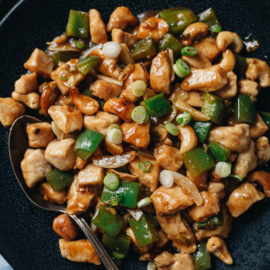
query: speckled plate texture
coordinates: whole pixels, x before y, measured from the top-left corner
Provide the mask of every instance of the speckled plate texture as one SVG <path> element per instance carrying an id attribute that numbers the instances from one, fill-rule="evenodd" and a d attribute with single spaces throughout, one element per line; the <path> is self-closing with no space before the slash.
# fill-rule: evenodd
<path id="1" fill-rule="evenodd" d="M 130 8 L 135 15 L 146 10 L 164 9 L 181 4 L 199 13 L 212 6 L 223 25 L 224 29 L 238 33 L 242 38 L 253 32 L 261 38 L 262 46 L 257 52 L 249 55 L 249 57 L 255 56 L 265 60 L 270 54 L 270 1 L 259 0 L 255 1 L 239 0 L 200 1 L 192 0 L 175 1 L 165 0 L 131 1 L 95 0 L 91 1 L 83 0 L 24 0 L 17 7 L 0 25 L 0 97 L 9 97 L 14 89 L 14 82 L 27 71 L 23 68 L 23 63 L 28 59 L 34 48 L 46 49 L 46 42 L 51 40 L 56 36 L 64 32 L 70 9 L 86 11 L 92 8 L 98 9 L 102 15 L 103 19 L 107 22 L 112 11 L 118 6 L 124 5 Z M 103 266 L 94 266 L 90 264 L 74 263 L 61 258 L 58 243 L 59 237 L 52 231 L 52 223 L 57 214 L 44 211 L 34 206 L 26 197 L 16 180 L 11 167 L 8 154 L 8 138 L 9 128 L 5 129 L 0 124 L 0 252 L 16 270 L 89 269 L 94 270 L 98 269 L 103 270 Z M 226 242 L 234 260 L 234 266 L 228 266 L 213 257 L 212 261 L 213 269 L 223 270 L 227 269 L 236 270 L 265 270 L 270 269 L 270 199 L 265 199 L 255 205 L 234 222 L 234 228 Z M 146 269 L 147 263 L 137 261 L 137 255 L 132 254 L 123 265 L 123 269 L 136 270 Z M 260 100 L 259 108 L 270 112 L 270 89 L 263 89 L 260 94 Z"/>

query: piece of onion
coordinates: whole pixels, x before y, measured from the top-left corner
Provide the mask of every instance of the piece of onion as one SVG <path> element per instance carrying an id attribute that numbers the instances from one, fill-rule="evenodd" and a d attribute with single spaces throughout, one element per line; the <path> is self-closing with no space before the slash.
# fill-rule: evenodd
<path id="1" fill-rule="evenodd" d="M 80 50 L 72 46 L 68 43 L 67 44 L 61 45 L 50 45 L 52 46 L 48 47 L 48 51 L 53 51 L 68 52 L 80 52 Z"/>
<path id="2" fill-rule="evenodd" d="M 105 156 L 93 157 L 92 160 L 93 164 L 99 167 L 108 168 L 118 168 L 127 164 L 133 160 L 134 160 L 136 156 L 136 152 L 134 151 L 130 151 L 132 152 L 128 152 L 121 155 L 109 156 Z"/>
<path id="3" fill-rule="evenodd" d="M 170 59 L 171 66 L 171 70 L 173 70 L 174 61 L 173 50 L 169 48 L 168 49 L 168 55 Z M 171 81 L 172 83 L 175 79 L 175 73 L 173 72 L 171 72 Z"/>
<path id="4" fill-rule="evenodd" d="M 143 215 L 143 211 L 139 209 L 127 209 L 127 210 L 133 218 L 137 221 L 139 221 Z"/>
<path id="5" fill-rule="evenodd" d="M 183 90 L 180 88 L 180 84 L 178 83 L 176 83 L 174 89 L 169 98 L 169 100 L 173 102 L 174 103 L 179 99 L 184 101 L 188 99 L 189 97 L 189 96 L 188 92 Z"/>
<path id="6" fill-rule="evenodd" d="M 121 47 L 118 42 L 113 41 L 109 41 L 104 44 L 102 49 L 105 56 L 109 58 L 117 58 L 120 53 L 121 49 Z"/>
<path id="7" fill-rule="evenodd" d="M 119 56 L 120 60 L 123 64 L 127 66 L 129 64 L 133 64 L 135 63 L 133 59 L 131 57 L 130 51 L 126 44 L 124 43 L 122 44 L 120 44 L 121 50 Z"/>
<path id="8" fill-rule="evenodd" d="M 97 78 L 103 80 L 116 85 L 123 86 L 123 81 L 120 81 L 111 77 L 103 75 L 97 74 L 92 74 Z M 91 90 L 91 87 L 90 88 Z"/>
<path id="9" fill-rule="evenodd" d="M 174 180 L 174 174 L 173 176 L 172 171 L 167 170 L 163 170 L 163 172 L 162 170 L 159 176 L 159 180 L 160 182 L 164 187 L 169 188 L 173 186 Z"/>
<path id="10" fill-rule="evenodd" d="M 99 43 L 101 44 L 98 44 L 90 48 L 84 52 L 83 53 L 80 58 L 81 59 L 87 57 L 93 50 L 98 49 L 102 49 L 103 45 L 104 44 Z"/>
<path id="11" fill-rule="evenodd" d="M 197 206 L 200 206 L 203 202 L 203 200 L 199 191 L 195 184 L 190 179 L 179 173 L 171 171 L 174 176 L 174 183 L 183 189 L 183 191 L 191 197 L 194 201 Z"/>

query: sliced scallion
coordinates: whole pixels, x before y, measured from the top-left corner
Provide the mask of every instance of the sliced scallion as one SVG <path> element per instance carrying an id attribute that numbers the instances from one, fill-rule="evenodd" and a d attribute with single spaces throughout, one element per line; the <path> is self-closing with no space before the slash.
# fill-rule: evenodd
<path id="1" fill-rule="evenodd" d="M 220 26 L 216 26 L 212 28 L 211 31 L 211 35 L 216 34 L 217 34 L 222 31 L 222 27 Z"/>
<path id="2" fill-rule="evenodd" d="M 192 118 L 190 113 L 186 111 L 184 111 L 184 113 L 177 116 L 176 119 L 177 123 L 181 126 L 182 126 L 182 127 L 186 125 L 190 122 Z"/>
<path id="3" fill-rule="evenodd" d="M 138 164 L 138 167 L 145 173 L 149 172 L 151 168 L 151 163 L 150 161 L 146 161 L 144 162 L 140 161 Z"/>
<path id="4" fill-rule="evenodd" d="M 116 144 L 121 144 L 123 140 L 123 135 L 121 130 L 117 128 L 114 128 L 110 130 L 107 134 L 108 139 L 111 143 Z"/>
<path id="5" fill-rule="evenodd" d="M 193 56 L 197 54 L 198 52 L 196 48 L 189 46 L 185 46 L 187 47 L 182 48 L 181 53 L 183 55 Z"/>
<path id="6" fill-rule="evenodd" d="M 141 97 L 144 93 L 147 87 L 146 83 L 145 82 L 141 80 L 138 80 L 134 82 L 132 86 L 132 90 L 133 94 L 137 97 Z"/>
<path id="7" fill-rule="evenodd" d="M 117 251 L 112 251 L 112 254 L 116 259 L 121 260 L 125 258 L 126 257 L 125 254 L 122 253 Z"/>
<path id="8" fill-rule="evenodd" d="M 216 165 L 215 169 L 215 173 L 220 177 L 224 178 L 228 177 L 231 173 L 231 165 L 229 163 L 223 162 L 218 162 Z"/>
<path id="9" fill-rule="evenodd" d="M 165 125 L 166 130 L 167 130 L 171 135 L 176 136 L 179 134 L 179 131 L 176 125 L 170 122 L 167 122 Z"/>
<path id="10" fill-rule="evenodd" d="M 106 175 L 103 181 L 106 188 L 110 190 L 111 191 L 116 191 L 119 187 L 119 180 L 118 176 L 113 173 L 110 173 Z"/>
<path id="11" fill-rule="evenodd" d="M 182 78 L 188 75 L 189 73 L 190 75 L 190 68 L 188 64 L 181 59 L 178 59 L 174 65 L 173 64 L 173 69 L 177 75 L 181 78 Z"/>
<path id="12" fill-rule="evenodd" d="M 227 177 L 231 178 L 235 178 L 237 181 L 241 181 L 244 179 L 240 176 L 235 174 L 231 174 Z"/>
<path id="13" fill-rule="evenodd" d="M 150 204 L 151 204 L 151 199 L 149 197 L 145 197 L 147 198 L 144 198 L 137 203 L 138 208 L 142 208 Z"/>
<path id="14" fill-rule="evenodd" d="M 107 129 L 107 136 L 109 132 L 113 129 L 119 129 L 120 130 L 121 129 L 119 125 L 115 124 L 111 124 Z"/>
<path id="15" fill-rule="evenodd" d="M 131 116 L 133 120 L 134 121 L 141 124 L 147 123 L 149 119 L 149 115 L 146 110 L 143 106 L 138 106 L 134 108 L 132 112 Z"/>

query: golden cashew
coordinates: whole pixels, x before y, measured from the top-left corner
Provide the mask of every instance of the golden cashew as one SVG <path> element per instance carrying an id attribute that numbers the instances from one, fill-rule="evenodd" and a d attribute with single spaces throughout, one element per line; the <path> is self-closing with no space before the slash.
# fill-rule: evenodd
<path id="1" fill-rule="evenodd" d="M 183 154 L 188 151 L 193 149 L 197 146 L 198 142 L 197 136 L 195 132 L 192 127 L 188 126 L 181 127 L 179 124 L 178 127 L 179 132 L 178 137 L 181 141 L 180 152 L 180 154 Z"/>
<path id="2" fill-rule="evenodd" d="M 70 89 L 70 96 L 72 100 L 72 102 L 77 108 L 79 110 L 84 114 L 89 115 L 91 115 L 95 113 L 99 110 L 99 106 L 100 107 L 98 102 L 90 97 L 80 94 L 80 93 L 79 89 L 75 86 Z"/>
<path id="3" fill-rule="evenodd" d="M 223 58 L 221 62 L 219 63 L 220 67 L 221 67 L 227 72 L 233 71 L 234 67 L 236 63 L 236 58 L 234 54 L 231 50 L 227 49 L 227 50 L 223 52 Z"/>
<path id="4" fill-rule="evenodd" d="M 231 46 L 232 50 L 238 53 L 242 50 L 243 46 L 243 42 L 241 38 L 240 38 L 238 34 L 228 31 L 223 31 L 218 34 L 216 41 L 218 49 L 224 52 L 229 45 Z"/>
<path id="5" fill-rule="evenodd" d="M 201 69 L 210 68 L 212 66 L 212 62 L 211 64 L 210 60 L 201 52 L 199 50 L 197 54 L 193 56 L 185 55 L 182 56 L 182 59 L 192 67 L 197 69 Z"/>
<path id="6" fill-rule="evenodd" d="M 17 101 L 19 101 L 23 103 L 29 107 L 30 108 L 34 110 L 39 109 L 40 105 L 40 98 L 39 94 L 38 94 L 34 92 L 24 95 L 18 93 L 14 91 L 13 93 L 12 91 L 12 98 Z"/>
<path id="7" fill-rule="evenodd" d="M 209 182 L 208 188 L 208 192 L 212 193 L 216 193 L 218 196 L 218 198 L 220 201 L 225 198 L 226 194 L 224 190 L 225 186 L 222 182 Z"/>
<path id="8" fill-rule="evenodd" d="M 197 22 L 188 26 L 184 31 L 182 35 L 182 43 L 186 46 L 188 46 L 192 44 L 194 40 L 205 36 L 209 33 L 209 28 L 207 24 L 201 22 Z"/>
<path id="9" fill-rule="evenodd" d="M 47 87 L 43 90 L 41 95 L 40 102 L 41 108 L 45 114 L 48 114 L 48 110 L 51 105 L 53 105 L 55 100 L 57 96 L 60 92 L 57 86 L 56 84 L 56 86 L 49 83 Z"/>
<path id="10" fill-rule="evenodd" d="M 246 180 L 252 183 L 255 182 L 256 182 L 262 186 L 264 190 L 264 192 L 269 198 L 270 196 L 270 174 L 268 172 L 264 171 L 256 171 L 251 173 L 247 176 Z"/>
<path id="11" fill-rule="evenodd" d="M 206 246 L 209 252 L 216 256 L 217 257 L 225 263 L 229 265 L 233 264 L 233 260 L 229 252 L 225 243 L 222 238 L 218 237 L 211 237 L 208 241 Z"/>
<path id="12" fill-rule="evenodd" d="M 160 124 L 156 126 L 151 126 L 150 133 L 150 135 L 154 142 L 155 141 L 162 141 L 167 137 L 168 133 L 168 132 L 164 125 Z"/>

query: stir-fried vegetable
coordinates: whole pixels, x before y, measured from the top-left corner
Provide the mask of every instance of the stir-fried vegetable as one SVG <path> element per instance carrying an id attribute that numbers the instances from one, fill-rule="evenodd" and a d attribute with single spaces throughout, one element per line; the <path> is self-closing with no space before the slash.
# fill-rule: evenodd
<path id="1" fill-rule="evenodd" d="M 52 187 L 55 191 L 59 191 L 70 185 L 73 181 L 73 177 L 70 173 L 58 170 L 59 169 L 55 168 L 50 173 L 46 174 L 46 177 L 48 181 Z"/>
<path id="2" fill-rule="evenodd" d="M 119 185 L 119 180 L 118 176 L 113 173 L 110 173 L 106 175 L 103 181 L 104 182 L 104 186 L 109 190 L 112 191 L 116 191 L 119 187 L 120 183 Z"/>
<path id="3" fill-rule="evenodd" d="M 222 178 L 224 178 L 228 177 L 231 173 L 231 163 L 222 162 L 218 162 L 216 165 L 215 170 L 216 175 Z"/>
<path id="4" fill-rule="evenodd" d="M 145 39 L 140 41 L 134 45 L 134 47 L 131 53 L 131 56 L 135 61 L 143 59 L 149 56 L 155 56 L 157 52 L 156 44 L 155 43 L 151 37 L 149 37 Z"/>
<path id="5" fill-rule="evenodd" d="M 144 162 L 140 161 L 138 164 L 138 168 L 139 168 L 145 173 L 149 172 L 151 168 L 151 163 L 150 161 L 146 161 Z"/>
<path id="6" fill-rule="evenodd" d="M 148 197 L 145 198 L 141 200 L 137 203 L 138 208 L 142 208 L 150 204 L 151 204 L 151 199 Z"/>
<path id="7" fill-rule="evenodd" d="M 184 61 L 182 59 L 178 59 L 174 65 L 173 64 L 173 68 L 174 72 L 179 76 L 177 77 L 183 78 L 189 74 L 190 72 L 190 68 L 188 64 Z"/>
<path id="8" fill-rule="evenodd" d="M 138 106 L 134 108 L 132 112 L 131 117 L 133 121 L 138 123 L 143 124 L 147 123 L 149 120 L 149 115 L 145 108 L 142 106 Z"/>
<path id="9" fill-rule="evenodd" d="M 221 226 L 223 226 L 224 222 L 224 218 L 222 213 L 221 211 L 216 215 L 214 215 L 209 218 L 205 221 L 203 222 L 196 222 L 196 227 L 197 225 L 198 230 L 211 229 Z"/>
<path id="10" fill-rule="evenodd" d="M 79 72 L 80 72 L 84 75 L 86 75 L 89 71 L 91 67 L 95 67 L 99 65 L 101 62 L 101 57 L 95 56 L 88 56 L 88 57 L 81 59 L 77 62 Z"/>
<path id="11" fill-rule="evenodd" d="M 180 55 L 181 51 L 182 47 L 183 49 L 183 44 L 176 38 L 170 33 L 166 33 L 160 41 L 158 46 L 158 50 L 159 52 L 167 50 L 169 48 L 173 50 L 173 56 L 176 57 Z"/>
<path id="12" fill-rule="evenodd" d="M 228 148 L 216 142 L 213 141 L 209 143 L 209 147 L 211 151 L 211 152 L 217 161 L 222 161 L 226 162 L 231 152 Z"/>
<path id="13" fill-rule="evenodd" d="M 212 126 L 212 122 L 203 122 L 195 121 L 192 126 L 198 138 L 198 140 L 200 143 L 204 143 L 209 133 Z"/>
<path id="14" fill-rule="evenodd" d="M 167 130 L 171 135 L 176 136 L 179 134 L 179 131 L 176 125 L 170 122 L 167 122 L 165 125 L 166 130 Z"/>
<path id="15" fill-rule="evenodd" d="M 184 47 L 181 51 L 181 53 L 182 55 L 195 56 L 198 52 L 196 48 L 189 46 Z"/>
<path id="16" fill-rule="evenodd" d="M 71 37 L 82 38 L 88 38 L 89 36 L 89 17 L 88 13 L 74 10 L 70 10 L 69 18 L 67 27 L 66 31 L 66 35 Z"/>
<path id="17" fill-rule="evenodd" d="M 234 70 L 235 73 L 240 75 L 244 73 L 246 70 L 246 66 L 247 66 L 246 62 L 246 58 L 243 57 L 236 53 L 235 52 L 236 61 L 235 65 Z"/>
<path id="18" fill-rule="evenodd" d="M 167 188 L 173 187 L 172 186 L 174 183 L 174 176 L 172 172 L 167 170 L 163 170 L 163 172 L 162 170 L 159 176 L 159 180 L 162 185 Z"/>
<path id="19" fill-rule="evenodd" d="M 222 30 L 221 25 L 213 9 L 211 8 L 209 8 L 198 15 L 198 21 L 201 22 L 206 23 L 209 27 L 211 31 L 211 33 L 215 33 L 223 31 Z"/>
<path id="20" fill-rule="evenodd" d="M 210 254 L 207 249 L 206 246 L 206 242 L 205 242 L 198 244 L 197 249 L 194 255 L 195 262 L 196 266 L 196 270 L 204 270 L 211 269 L 211 265 Z"/>
<path id="21" fill-rule="evenodd" d="M 177 116 L 176 119 L 177 123 L 181 126 L 183 127 L 184 126 L 188 124 L 189 124 L 189 123 L 192 119 L 192 118 L 190 113 L 186 111 L 184 111 L 184 113 Z"/>

